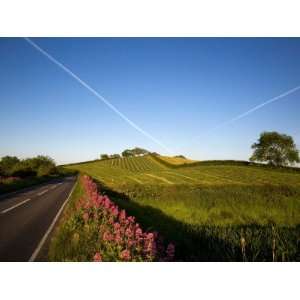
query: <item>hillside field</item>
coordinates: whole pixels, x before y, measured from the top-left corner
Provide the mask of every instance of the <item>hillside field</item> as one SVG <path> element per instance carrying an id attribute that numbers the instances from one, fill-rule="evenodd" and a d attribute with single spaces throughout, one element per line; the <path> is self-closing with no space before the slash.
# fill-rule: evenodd
<path id="1" fill-rule="evenodd" d="M 195 164 L 191 161 L 181 165 L 177 162 L 172 165 L 172 159 L 147 155 L 143 156 L 104 160 L 70 165 L 65 168 L 76 170 L 89 175 L 98 182 L 103 192 L 108 194 L 119 206 L 126 209 L 130 214 L 134 215 L 144 228 L 161 232 L 166 240 L 174 242 L 176 246 L 176 259 L 187 261 L 229 261 L 245 260 L 244 261 L 300 260 L 299 248 L 300 244 L 300 173 L 288 170 L 238 164 L 219 163 L 215 164 Z"/>

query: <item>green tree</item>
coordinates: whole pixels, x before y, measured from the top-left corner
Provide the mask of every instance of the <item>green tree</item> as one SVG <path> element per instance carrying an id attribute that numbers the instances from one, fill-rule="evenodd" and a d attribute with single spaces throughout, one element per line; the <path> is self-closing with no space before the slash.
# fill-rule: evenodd
<path id="1" fill-rule="evenodd" d="M 20 162 L 20 161 L 17 157 L 13 156 L 3 156 L 0 162 L 0 166 L 1 172 L 2 174 L 8 176 L 12 174 L 12 170 L 14 166 Z"/>
<path id="2" fill-rule="evenodd" d="M 37 174 L 37 170 L 33 169 L 29 162 L 30 159 L 26 159 L 19 162 L 15 165 L 13 167 L 11 171 L 11 175 L 19 177 L 29 177 L 36 176 Z"/>
<path id="3" fill-rule="evenodd" d="M 122 156 L 125 157 L 134 156 L 134 153 L 131 151 L 133 150 L 127 149 L 122 152 Z"/>
<path id="4" fill-rule="evenodd" d="M 140 155 L 147 154 L 150 152 L 147 150 L 142 148 L 136 147 L 135 148 L 131 150 L 134 156 L 135 155 Z"/>
<path id="5" fill-rule="evenodd" d="M 53 166 L 49 164 L 43 164 L 45 165 L 40 165 L 37 171 L 37 175 L 38 177 L 47 176 L 54 174 L 55 174 L 56 170 L 57 169 Z"/>
<path id="6" fill-rule="evenodd" d="M 33 158 L 28 158 L 20 161 L 12 167 L 11 171 L 11 175 L 17 176 L 20 177 L 28 177 L 35 176 L 39 173 L 44 175 L 38 175 L 40 176 L 48 175 L 53 174 L 57 172 L 54 160 L 51 157 L 39 155 Z"/>
<path id="7" fill-rule="evenodd" d="M 254 149 L 254 154 L 250 157 L 250 161 L 256 161 L 267 162 L 272 165 L 277 166 L 284 166 L 295 163 L 300 162 L 299 153 L 294 142 L 292 137 L 285 134 L 281 134 L 277 132 L 263 132 L 260 136 L 257 143 L 252 144 L 252 149 Z"/>
<path id="8" fill-rule="evenodd" d="M 100 159 L 109 159 L 109 155 L 107 154 L 101 154 L 100 157 Z"/>

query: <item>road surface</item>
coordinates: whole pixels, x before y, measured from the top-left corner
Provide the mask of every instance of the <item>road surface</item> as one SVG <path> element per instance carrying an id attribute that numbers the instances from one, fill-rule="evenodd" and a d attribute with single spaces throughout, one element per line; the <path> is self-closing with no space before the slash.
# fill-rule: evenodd
<path id="1" fill-rule="evenodd" d="M 69 178 L 57 179 L 48 183 L 35 186 L 22 191 L 5 195 L 0 197 L 0 261 L 28 261 L 33 259 L 40 250 L 43 243 L 42 241 L 46 236 L 49 228 L 53 227 L 54 221 L 57 217 L 62 205 L 64 204 L 74 185 L 76 177 L 67 177 Z"/>

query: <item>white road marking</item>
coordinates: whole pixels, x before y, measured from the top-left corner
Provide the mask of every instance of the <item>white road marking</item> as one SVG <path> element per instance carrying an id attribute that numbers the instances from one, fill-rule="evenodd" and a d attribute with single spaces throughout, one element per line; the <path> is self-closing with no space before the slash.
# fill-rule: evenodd
<path id="1" fill-rule="evenodd" d="M 37 257 L 40 251 L 54 227 L 65 206 L 70 198 L 76 186 L 76 181 L 72 189 L 67 198 L 56 215 L 52 222 L 50 226 L 36 248 L 29 260 L 29 262 L 34 262 Z"/>
<path id="2" fill-rule="evenodd" d="M 54 185 L 49 189 L 55 189 L 57 187 L 57 183 L 56 185 Z"/>
<path id="3" fill-rule="evenodd" d="M 46 193 L 47 191 L 48 193 L 48 189 L 45 190 L 37 194 L 39 196 L 40 196 Z"/>
<path id="4" fill-rule="evenodd" d="M 31 198 L 29 198 L 15 205 L 0 212 L 2 214 L 4 214 L 24 204 L 31 200 Z"/>

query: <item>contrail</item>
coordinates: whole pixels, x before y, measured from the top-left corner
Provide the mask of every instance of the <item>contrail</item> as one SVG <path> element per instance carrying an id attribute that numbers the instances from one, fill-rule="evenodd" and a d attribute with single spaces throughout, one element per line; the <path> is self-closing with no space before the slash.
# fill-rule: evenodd
<path id="1" fill-rule="evenodd" d="M 300 86 L 298 86 L 285 92 L 264 102 L 260 104 L 241 114 L 223 123 L 222 123 L 218 126 L 215 128 L 219 128 L 221 126 L 227 125 L 232 123 L 240 119 L 241 119 L 257 110 L 269 104 L 287 96 L 295 92 L 300 89 Z"/>
<path id="2" fill-rule="evenodd" d="M 144 130 L 135 123 L 132 121 L 127 117 L 112 104 L 89 85 L 73 72 L 71 70 L 61 63 L 47 52 L 40 47 L 34 42 L 29 38 L 24 38 L 27 42 L 46 57 L 52 62 L 55 64 L 72 77 L 84 87 L 105 104 L 131 126 L 139 132 L 166 150 L 170 153 L 174 152 L 165 145 L 150 134 Z"/>
<path id="3" fill-rule="evenodd" d="M 264 102 L 258 105 L 239 115 L 222 123 L 221 123 L 205 132 L 205 136 L 209 133 L 216 130 L 217 129 L 222 127 L 233 123 L 243 118 L 265 106 L 281 99 L 299 90 L 300 89 L 300 85 L 296 87 L 291 89 L 283 93 Z M 196 140 L 201 137 L 197 137 L 193 140 Z M 187 147 L 183 147 L 181 148 L 185 148 Z"/>
<path id="4" fill-rule="evenodd" d="M 237 121 L 256 111 L 265 106 L 281 99 L 295 92 L 300 89 L 300 86 L 298 86 L 285 92 L 262 103 L 237 116 L 214 127 L 209 130 L 208 132 L 210 132 L 215 130 L 226 125 L 228 125 Z"/>

